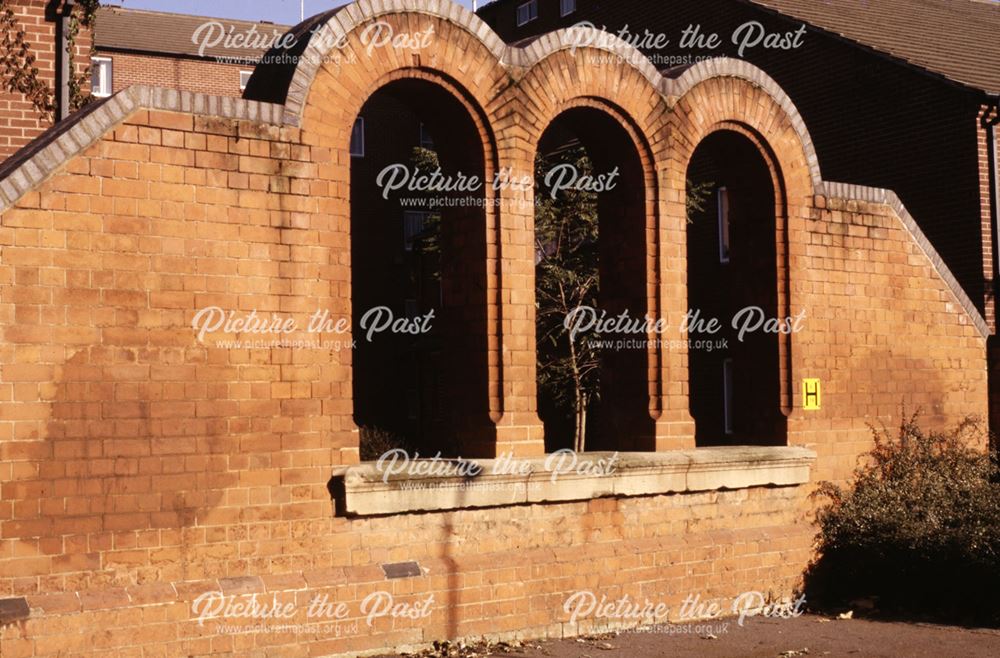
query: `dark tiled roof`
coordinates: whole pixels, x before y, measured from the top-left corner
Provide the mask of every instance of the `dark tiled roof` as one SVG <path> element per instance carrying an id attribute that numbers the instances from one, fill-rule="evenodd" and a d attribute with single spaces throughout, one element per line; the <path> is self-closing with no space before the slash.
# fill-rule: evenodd
<path id="1" fill-rule="evenodd" d="M 288 31 L 289 26 L 265 22 L 257 22 L 215 18 L 105 6 L 98 10 L 95 34 L 95 46 L 97 50 L 120 50 L 197 57 L 256 60 L 272 45 L 275 39 Z M 226 47 L 224 40 L 199 52 L 203 38 L 212 37 L 219 32 L 247 35 L 252 28 L 260 37 L 248 47 Z M 205 28 L 201 27 L 209 23 L 215 24 Z M 202 37 L 195 42 L 196 35 Z M 258 42 L 262 47 L 254 47 Z"/>
<path id="2" fill-rule="evenodd" d="M 993 0 L 744 0 L 751 3 L 774 10 L 892 56 L 961 84 L 993 94 L 1000 94 L 1000 3 Z"/>

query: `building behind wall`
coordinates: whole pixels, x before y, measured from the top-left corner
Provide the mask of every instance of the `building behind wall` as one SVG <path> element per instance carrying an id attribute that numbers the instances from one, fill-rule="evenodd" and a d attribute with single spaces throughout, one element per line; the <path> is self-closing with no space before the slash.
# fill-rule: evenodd
<path id="1" fill-rule="evenodd" d="M 666 2 L 579 0 L 498 0 L 480 8 L 478 14 L 507 41 L 518 42 L 558 29 L 594 24 L 637 44 L 655 67 L 673 76 L 700 59 L 722 56 L 744 59 L 766 70 L 789 95 L 809 129 L 825 178 L 894 190 L 995 333 L 996 328 L 998 161 L 997 103 L 1000 98 L 1000 4 L 974 1 L 914 0 L 819 2 L 800 0 L 704 0 L 697 2 Z M 799 45 L 789 49 L 766 49 L 759 42 L 740 51 L 733 38 L 749 34 L 753 22 L 768 33 L 791 39 L 804 26 Z M 1000 396 L 994 396 L 991 424 L 995 433 L 1000 427 Z M 703 40 L 681 43 L 685 30 L 695 26 Z M 720 37 L 717 47 L 706 47 L 704 40 L 713 33 Z M 587 36 L 579 31 L 570 42 L 585 44 Z M 991 361 L 1000 361 L 991 346 Z"/>
<path id="2" fill-rule="evenodd" d="M 259 58 L 290 27 L 269 22 L 255 22 L 106 6 L 98 11 L 94 45 L 95 67 L 109 67 L 105 76 L 98 75 L 95 79 L 103 83 L 102 93 L 113 93 L 137 84 L 161 86 L 201 93 L 224 96 L 240 96 Z M 246 46 L 226 46 L 224 35 L 255 35 Z"/>

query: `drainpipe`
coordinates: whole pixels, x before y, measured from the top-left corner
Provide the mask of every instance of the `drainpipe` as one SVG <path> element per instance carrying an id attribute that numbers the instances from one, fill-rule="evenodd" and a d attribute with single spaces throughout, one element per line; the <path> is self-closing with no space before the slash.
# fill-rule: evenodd
<path id="1" fill-rule="evenodd" d="M 60 16 L 59 31 L 59 50 L 57 60 L 59 64 L 58 73 L 58 117 L 60 121 L 68 117 L 70 110 L 70 78 L 72 74 L 73 55 L 67 52 L 68 44 L 68 36 L 71 28 L 70 20 L 74 7 L 74 0 L 66 0 Z"/>

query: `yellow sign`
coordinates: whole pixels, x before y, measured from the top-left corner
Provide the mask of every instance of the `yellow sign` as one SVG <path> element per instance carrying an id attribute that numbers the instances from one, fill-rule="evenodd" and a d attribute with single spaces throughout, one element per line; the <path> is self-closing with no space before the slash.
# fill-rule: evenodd
<path id="1" fill-rule="evenodd" d="M 821 386 L 820 379 L 816 378 L 807 378 L 803 380 L 803 409 L 808 410 L 819 410 L 821 407 Z"/>

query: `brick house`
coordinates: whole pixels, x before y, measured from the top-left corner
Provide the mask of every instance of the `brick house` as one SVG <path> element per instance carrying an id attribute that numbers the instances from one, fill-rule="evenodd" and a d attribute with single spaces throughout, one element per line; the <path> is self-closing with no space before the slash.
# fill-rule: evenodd
<path id="1" fill-rule="evenodd" d="M 106 6 L 98 10 L 97 25 L 94 42 L 95 79 L 104 94 L 114 93 L 135 84 L 155 85 L 220 96 L 240 96 L 259 58 L 289 27 L 268 22 L 253 22 Z M 225 45 L 226 35 L 247 35 L 248 43 L 237 45 Z"/>
<path id="2" fill-rule="evenodd" d="M 94 35 L 84 28 L 74 43 L 73 67 L 83 83 L 83 93 L 102 98 L 135 84 L 154 84 L 201 93 L 239 97 L 259 57 L 289 27 L 265 22 L 260 23 L 104 6 L 97 10 Z M 61 93 L 64 87 L 62 34 L 66 7 L 74 4 L 50 0 L 10 0 L 15 25 L 25 31 L 30 53 L 51 96 L 52 110 L 40 112 L 23 93 L 0 90 L 0 159 L 11 155 L 71 111 Z M 245 45 L 234 47 L 225 46 L 225 35 L 247 35 Z"/>
<path id="3" fill-rule="evenodd" d="M 811 493 L 819 480 L 844 480 L 871 442 L 867 423 L 896 419 L 901 404 L 930 410 L 933 425 L 988 410 L 987 320 L 896 192 L 830 178 L 807 121 L 781 85 L 761 66 L 724 56 L 663 74 L 632 46 L 612 37 L 577 48 L 563 31 L 509 44 L 476 15 L 446 0 L 360 1 L 297 25 L 289 57 L 262 60 L 241 99 L 160 87 L 130 86 L 68 118 L 0 166 L 0 654 L 45 656 L 93 654 L 353 656 L 447 638 L 564 636 L 635 625 L 638 621 L 570 614 L 565 602 L 575 593 L 676 606 L 687 594 L 728 605 L 743 591 L 792 596 L 812 552 Z M 387 272 L 412 237 L 400 199 L 379 194 L 378 175 L 415 144 L 434 148 L 443 174 L 489 181 L 534 173 L 536 154 L 579 143 L 599 170 L 618 165 L 623 184 L 598 196 L 603 307 L 669 320 L 604 361 L 615 386 L 603 403 L 610 431 L 584 468 L 553 471 L 537 396 L 535 191 L 531 186 L 471 185 L 440 205 L 439 289 L 415 294 Z M 382 392 L 387 406 L 408 404 L 386 380 L 399 374 L 397 344 L 361 323 L 373 306 L 422 305 L 424 296 L 437 312 L 430 347 L 442 405 L 433 431 L 482 469 L 480 474 L 393 471 L 360 459 L 359 410 Z M 760 397 L 751 414 L 727 412 L 724 380 L 743 395 L 742 368 L 703 356 L 677 321 L 694 303 L 723 315 L 748 302 L 780 317 L 809 312 L 800 331 L 769 333 L 731 360 L 758 359 Z M 685 200 L 689 179 L 713 182 L 713 203 L 690 223 Z M 281 619 L 227 614 L 252 602 L 280 606 Z M 343 605 L 343 615 L 316 619 L 315 602 Z M 320 311 L 341 322 L 308 330 Z M 724 280 L 725 294 L 706 286 Z"/>

